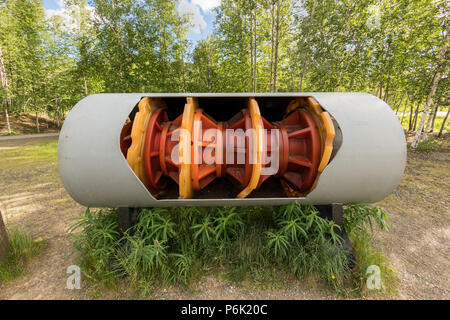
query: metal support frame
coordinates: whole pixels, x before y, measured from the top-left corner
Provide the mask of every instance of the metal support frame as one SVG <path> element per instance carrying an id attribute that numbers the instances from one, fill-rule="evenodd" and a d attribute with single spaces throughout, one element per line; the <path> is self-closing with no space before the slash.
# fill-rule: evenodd
<path id="1" fill-rule="evenodd" d="M 131 227 L 137 223 L 137 218 L 139 210 L 138 209 L 140 208 L 124 207 L 119 207 L 118 210 L 118 221 L 119 229 L 122 234 L 128 230 Z"/>
<path id="2" fill-rule="evenodd" d="M 317 205 L 315 206 L 319 212 L 321 216 L 328 219 L 333 221 L 337 224 L 342 228 L 343 228 L 343 204 L 339 203 L 333 203 L 335 204 L 325 205 Z"/>
<path id="3" fill-rule="evenodd" d="M 339 225 L 341 229 L 338 233 L 344 240 L 342 244 L 342 249 L 346 251 L 347 255 L 348 265 L 351 270 L 354 267 L 356 263 L 353 249 L 347 233 L 344 228 L 343 223 L 343 203 L 335 203 L 328 205 L 317 205 L 315 206 L 319 212 L 319 215 L 324 218 L 334 221 L 338 225 Z"/>

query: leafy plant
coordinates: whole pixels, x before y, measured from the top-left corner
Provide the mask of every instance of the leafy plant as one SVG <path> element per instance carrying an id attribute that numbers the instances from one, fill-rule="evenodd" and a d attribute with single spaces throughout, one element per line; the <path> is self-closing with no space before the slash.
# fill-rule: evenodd
<path id="1" fill-rule="evenodd" d="M 216 240 L 223 239 L 227 240 L 236 235 L 241 231 L 244 224 L 242 217 L 241 217 L 234 206 L 230 208 L 218 208 L 218 216 L 215 220 L 216 225 L 215 230 L 216 236 Z"/>
<path id="2" fill-rule="evenodd" d="M 207 246 L 210 241 L 214 239 L 216 236 L 216 232 L 214 228 L 212 218 L 208 215 L 203 218 L 203 219 L 200 224 L 193 225 L 191 228 L 196 232 L 192 235 L 195 240 L 199 240 L 202 246 Z"/>
<path id="3" fill-rule="evenodd" d="M 282 233 L 287 237 L 289 238 L 291 242 L 297 242 L 300 235 L 301 236 L 307 237 L 307 233 L 306 232 L 302 227 L 301 219 L 300 218 L 296 218 L 291 220 L 282 221 L 278 224 L 282 227 L 281 229 L 281 233 Z"/>
<path id="4" fill-rule="evenodd" d="M 283 257 L 287 255 L 288 250 L 289 246 L 288 238 L 285 234 L 276 233 L 268 231 L 269 232 L 266 232 L 268 239 L 267 246 L 268 244 L 269 249 L 273 250 L 274 256 L 277 257 Z"/>
<path id="5" fill-rule="evenodd" d="M 122 235 L 118 231 L 117 210 L 99 210 L 95 212 L 88 210 L 74 225 L 70 230 L 75 233 L 75 247 L 84 266 L 88 279 L 104 281 L 127 277 L 129 284 L 144 296 L 150 294 L 155 285 L 180 283 L 186 285 L 207 272 L 223 272 L 226 279 L 238 283 L 248 279 L 264 288 L 275 281 L 278 273 L 291 274 L 301 279 L 308 275 L 321 279 L 337 292 L 345 294 L 345 283 L 352 277 L 347 262 L 346 252 L 342 250 L 342 230 L 333 222 L 321 217 L 314 206 L 303 206 L 295 202 L 288 205 L 279 207 L 221 208 L 161 208 L 143 209 L 139 215 L 137 224 Z M 387 228 L 386 216 L 380 208 L 356 205 L 348 205 L 344 217 L 346 231 L 360 235 L 364 231 L 370 233 L 372 221 Z M 354 281 L 355 285 L 360 286 L 362 282 Z"/>
<path id="6" fill-rule="evenodd" d="M 79 263 L 88 278 L 92 275 L 95 275 L 97 280 L 108 282 L 112 278 L 111 264 L 115 256 L 116 251 L 120 243 L 120 236 L 118 224 L 117 210 L 112 209 L 106 210 L 101 209 L 93 213 L 88 207 L 84 215 L 80 216 L 73 225 L 69 228 L 69 232 L 74 233 L 74 246 L 76 251 L 80 253 L 79 257 Z"/>
<path id="7" fill-rule="evenodd" d="M 346 206 L 343 218 L 344 227 L 348 233 L 353 232 L 373 232 L 373 221 L 383 230 L 388 231 L 389 229 L 389 223 L 387 214 L 379 207 L 373 206 L 373 207 L 362 204 L 351 204 Z"/>

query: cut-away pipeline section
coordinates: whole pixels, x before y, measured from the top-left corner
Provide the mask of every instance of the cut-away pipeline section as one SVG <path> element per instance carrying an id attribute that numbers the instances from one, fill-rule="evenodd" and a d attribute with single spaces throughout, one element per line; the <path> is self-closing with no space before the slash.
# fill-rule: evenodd
<path id="1" fill-rule="evenodd" d="M 236 198 L 245 198 L 270 178 L 279 179 L 287 196 L 304 196 L 314 189 L 321 174 L 329 162 L 332 154 L 335 134 L 335 127 L 330 116 L 313 97 L 309 97 L 292 99 L 285 107 L 285 115 L 281 121 L 268 121 L 261 113 L 256 99 L 252 97 L 247 98 L 241 110 L 227 121 L 216 121 L 203 110 L 196 97 L 187 97 L 183 112 L 173 120 L 169 120 L 167 106 L 163 99 L 155 97 L 143 97 L 138 104 L 138 109 L 133 118 L 123 126 L 120 136 L 120 148 L 128 163 L 136 175 L 156 198 L 167 189 L 170 181 L 178 185 L 178 196 L 182 199 L 195 198 L 195 193 L 207 189 L 215 179 L 228 179 L 236 190 Z M 337 150 L 339 143 L 334 143 Z"/>
<path id="2" fill-rule="evenodd" d="M 385 102 L 372 95 L 364 93 L 311 93 L 169 93 L 93 94 L 79 101 L 67 115 L 59 136 L 58 149 L 58 168 L 63 185 L 73 199 L 85 206 L 98 207 L 238 206 L 281 205 L 297 201 L 302 204 L 321 204 L 358 202 L 369 203 L 380 201 L 396 188 L 402 176 L 406 161 L 406 145 L 403 130 L 394 112 Z M 314 123 L 312 133 L 305 133 L 311 118 Z M 311 136 L 318 133 L 320 149 Z M 314 161 L 318 151 L 320 160 Z M 308 180 L 309 174 L 314 177 L 313 181 Z"/>

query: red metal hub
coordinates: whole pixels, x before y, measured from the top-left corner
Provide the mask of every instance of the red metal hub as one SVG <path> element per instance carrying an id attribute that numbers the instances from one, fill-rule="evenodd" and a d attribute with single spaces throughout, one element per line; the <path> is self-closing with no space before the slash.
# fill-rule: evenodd
<path id="1" fill-rule="evenodd" d="M 244 109 L 227 122 L 217 122 L 204 113 L 201 108 L 195 111 L 191 135 L 191 177 L 194 190 L 202 190 L 216 178 L 226 177 L 237 185 L 241 190 L 247 186 L 251 178 L 253 165 L 249 157 L 252 146 L 250 135 L 245 133 L 252 128 L 252 120 L 248 109 Z M 294 189 L 300 192 L 307 191 L 312 185 L 316 177 L 321 151 L 321 142 L 318 128 L 309 112 L 303 109 L 297 109 L 280 122 L 272 123 L 261 117 L 262 127 L 266 130 L 263 136 L 263 148 L 262 167 L 267 168 L 273 164 L 274 159 L 278 159 L 278 164 L 276 172 L 260 175 L 258 187 L 269 178 L 273 176 L 283 179 Z M 179 184 L 178 145 L 179 141 L 178 137 L 182 121 L 182 115 L 170 122 L 165 109 L 159 109 L 153 113 L 149 122 L 144 147 L 144 158 L 145 170 L 150 184 L 157 191 L 165 189 L 168 177 Z M 272 130 L 276 130 L 275 138 L 271 138 Z M 123 135 L 125 136 L 128 131 L 124 126 Z"/>

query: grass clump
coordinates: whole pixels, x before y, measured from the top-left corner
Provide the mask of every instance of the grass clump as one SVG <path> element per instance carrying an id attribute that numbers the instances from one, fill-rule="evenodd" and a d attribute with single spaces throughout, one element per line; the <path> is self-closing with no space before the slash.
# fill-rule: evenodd
<path id="1" fill-rule="evenodd" d="M 425 140 L 421 141 L 417 146 L 416 150 L 418 151 L 427 153 L 432 152 L 449 152 L 450 150 L 450 135 L 448 134 L 444 134 L 444 135 L 440 137 L 436 136 L 430 136 Z"/>
<path id="2" fill-rule="evenodd" d="M 354 250 L 355 259 L 357 263 L 353 273 L 353 279 L 359 295 L 364 297 L 369 296 L 393 295 L 397 293 L 397 289 L 399 280 L 383 254 L 375 249 L 372 245 L 374 226 L 378 226 L 381 230 L 388 231 L 389 227 L 388 217 L 384 211 L 378 207 L 374 207 L 361 204 L 346 205 L 344 217 L 344 226 L 347 231 Z M 371 274 L 369 266 L 376 266 L 380 269 L 381 286 L 380 290 L 371 290 L 367 284 L 368 279 Z"/>
<path id="3" fill-rule="evenodd" d="M 186 286 L 207 273 L 217 273 L 234 283 L 249 282 L 257 286 L 264 287 L 279 280 L 294 277 L 301 279 L 314 277 L 335 291 L 344 294 L 348 291 L 346 285 L 351 282 L 352 274 L 347 262 L 347 253 L 342 248 L 343 239 L 340 235 L 340 227 L 333 222 L 320 217 L 315 207 L 292 204 L 280 207 L 257 207 L 239 208 L 233 207 L 211 208 L 154 208 L 141 210 L 137 224 L 121 235 L 117 223 L 117 211 L 113 209 L 93 211 L 88 210 L 72 227 L 71 231 L 75 233 L 75 250 L 78 254 L 80 266 L 87 279 L 113 284 L 121 279 L 144 296 L 150 295 L 155 286 L 179 284 Z M 352 216 L 347 216 L 348 228 L 361 227 L 361 222 L 354 222 Z"/>
<path id="4" fill-rule="evenodd" d="M 5 262 L 0 264 L 0 284 L 10 281 L 23 275 L 29 262 L 35 257 L 39 255 L 46 246 L 46 241 L 34 241 L 31 236 L 17 228 L 14 228 L 8 231 L 9 245 Z"/>
<path id="5" fill-rule="evenodd" d="M 74 240 L 74 245 L 75 251 L 79 253 L 79 264 L 84 274 L 88 279 L 93 280 L 107 286 L 113 284 L 115 275 L 112 266 L 113 260 L 120 247 L 120 236 L 119 232 L 117 210 L 99 210 L 93 213 L 88 208 L 83 216 L 79 217 L 78 221 L 69 228 L 70 233 L 79 229 L 83 231 L 75 235 Z"/>

